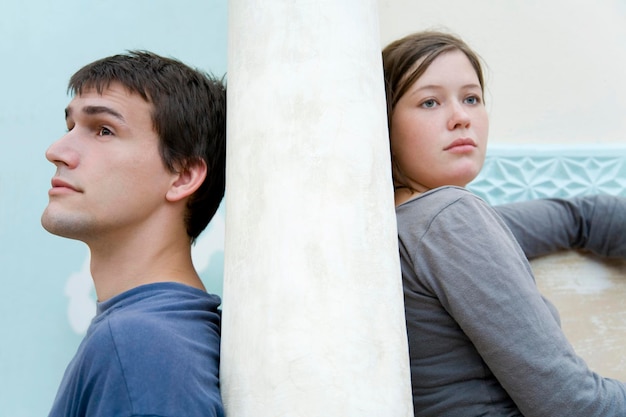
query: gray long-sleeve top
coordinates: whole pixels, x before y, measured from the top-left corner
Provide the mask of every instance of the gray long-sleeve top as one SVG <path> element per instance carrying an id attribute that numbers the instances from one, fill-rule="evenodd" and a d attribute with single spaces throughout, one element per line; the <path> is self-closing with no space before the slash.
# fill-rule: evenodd
<path id="1" fill-rule="evenodd" d="M 512 232 L 529 259 L 554 252 L 560 249 L 582 249 L 601 256 L 626 259 L 626 198 L 607 195 L 577 196 L 570 199 L 541 199 L 495 206 L 493 207 L 503 219 Z"/>
<path id="2" fill-rule="evenodd" d="M 471 416 L 614 417 L 626 415 L 626 388 L 622 382 L 596 375 L 574 351 L 561 330 L 557 311 L 539 292 L 525 254 L 500 216 L 482 200 L 465 190 L 457 187 L 442 187 L 426 193 L 397 207 L 398 228 L 405 301 L 415 416 Z M 503 215 L 509 220 L 517 218 L 517 227 L 512 221 L 512 229 L 529 234 L 522 241 L 530 257 L 563 247 L 581 246 L 601 252 L 588 232 L 570 232 L 579 226 L 566 227 L 567 217 L 558 217 L 564 206 L 555 210 L 548 205 L 541 209 L 558 216 L 551 219 L 549 215 L 544 219 L 530 206 L 520 209 L 505 208 Z M 558 239 L 549 231 L 563 233 Z M 530 217 L 536 224 L 527 228 Z M 581 238 L 572 241 L 572 234 Z"/>

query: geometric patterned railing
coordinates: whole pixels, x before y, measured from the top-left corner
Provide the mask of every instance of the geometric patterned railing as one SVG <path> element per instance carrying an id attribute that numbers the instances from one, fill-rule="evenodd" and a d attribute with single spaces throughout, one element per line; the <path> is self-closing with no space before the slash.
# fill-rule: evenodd
<path id="1" fill-rule="evenodd" d="M 491 204 L 499 204 L 545 197 L 568 197 L 591 194 L 606 194 L 626 196 L 626 146 L 594 146 L 567 147 L 559 146 L 539 146 L 531 148 L 526 146 L 494 146 L 489 148 L 483 169 L 480 174 L 467 188 L 483 198 Z"/>

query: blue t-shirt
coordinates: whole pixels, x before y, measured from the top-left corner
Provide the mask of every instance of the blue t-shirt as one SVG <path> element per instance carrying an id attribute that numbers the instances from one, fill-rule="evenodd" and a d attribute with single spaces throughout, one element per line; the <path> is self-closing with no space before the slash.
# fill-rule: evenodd
<path id="1" fill-rule="evenodd" d="M 185 285 L 170 282 L 142 285 L 97 305 L 97 312 L 75 356 L 67 367 L 49 417 L 95 417 L 154 416 L 169 417 L 224 416 L 218 381 L 220 329 L 219 297 Z"/>

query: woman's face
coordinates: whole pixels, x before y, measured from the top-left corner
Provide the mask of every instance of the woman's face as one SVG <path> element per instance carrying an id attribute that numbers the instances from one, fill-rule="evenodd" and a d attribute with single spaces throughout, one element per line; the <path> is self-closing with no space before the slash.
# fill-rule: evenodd
<path id="1" fill-rule="evenodd" d="M 420 192 L 446 185 L 465 186 L 477 176 L 483 165 L 488 135 L 488 117 L 483 101 L 483 95 L 477 74 L 465 54 L 458 50 L 444 53 L 435 59 L 422 75 L 399 100 L 392 112 L 390 132 L 391 148 L 394 161 L 394 178 L 402 185 L 408 186 Z"/>

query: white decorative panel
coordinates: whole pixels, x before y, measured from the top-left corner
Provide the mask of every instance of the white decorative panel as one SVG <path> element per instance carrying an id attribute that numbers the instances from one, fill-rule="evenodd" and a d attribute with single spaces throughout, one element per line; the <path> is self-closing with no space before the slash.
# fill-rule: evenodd
<path id="1" fill-rule="evenodd" d="M 492 204 L 498 204 L 547 197 L 571 197 L 579 195 L 597 194 L 626 195 L 626 146 L 581 146 L 568 148 L 549 146 L 528 147 L 524 146 L 511 147 L 507 146 L 494 146 L 488 150 L 484 167 L 481 173 L 467 188 Z"/>

